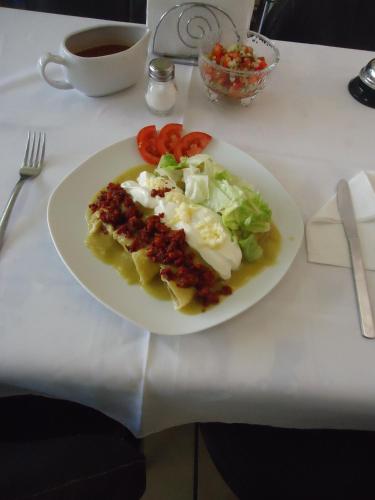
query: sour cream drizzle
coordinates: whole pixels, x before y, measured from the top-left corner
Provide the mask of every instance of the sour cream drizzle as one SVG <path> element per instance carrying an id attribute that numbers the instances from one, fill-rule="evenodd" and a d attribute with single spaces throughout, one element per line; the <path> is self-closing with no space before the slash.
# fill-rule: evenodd
<path id="1" fill-rule="evenodd" d="M 126 181 L 121 184 L 122 188 L 126 190 L 133 200 L 148 208 L 152 208 L 155 214 L 164 214 L 164 224 L 173 229 L 183 229 L 185 233 L 187 242 L 191 248 L 195 249 L 208 264 L 224 279 L 229 279 L 233 270 L 238 269 L 242 258 L 242 253 L 238 244 L 231 240 L 231 235 L 222 224 L 220 216 L 210 209 L 192 202 L 183 193 L 171 179 L 158 176 L 145 171 L 138 176 L 137 181 Z M 152 196 L 151 191 L 162 189 L 172 189 L 161 196 Z"/>

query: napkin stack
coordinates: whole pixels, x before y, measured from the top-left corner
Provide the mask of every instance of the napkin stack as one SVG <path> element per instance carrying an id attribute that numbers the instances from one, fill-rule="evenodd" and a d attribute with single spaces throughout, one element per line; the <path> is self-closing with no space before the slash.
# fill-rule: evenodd
<path id="1" fill-rule="evenodd" d="M 306 236 L 308 260 L 313 262 L 346 267 L 351 267 L 351 263 L 348 246 L 335 195 L 309 220 L 306 226 Z M 357 222 L 365 268 L 369 270 L 375 270 L 375 172 L 366 172 L 362 171 L 349 181 L 350 190 Z"/>
<path id="2" fill-rule="evenodd" d="M 155 49 L 159 52 L 167 54 L 171 56 L 185 56 L 195 54 L 196 50 L 186 47 L 180 42 L 177 31 L 178 16 L 183 9 L 179 8 L 168 14 L 158 30 Z M 254 6 L 255 0 L 233 0 L 229 3 L 228 0 L 212 0 L 206 3 L 215 6 L 223 10 L 230 16 L 240 33 L 246 33 L 249 28 Z M 151 31 L 151 40 L 154 36 L 155 29 L 162 15 L 177 4 L 189 3 L 185 0 L 177 2 L 176 0 L 147 0 L 147 24 Z M 187 12 L 187 16 L 182 18 L 181 22 L 182 34 L 183 39 L 189 40 L 186 36 L 185 24 L 184 19 L 188 19 L 191 16 L 201 16 L 209 21 L 214 29 L 216 22 L 214 17 L 205 9 L 200 9 L 196 7 Z M 206 29 L 206 25 L 203 19 L 198 19 L 190 24 L 189 29 L 195 36 L 199 36 L 201 32 L 199 25 Z M 222 28 L 225 29 L 229 25 L 227 19 L 220 14 L 216 13 Z M 190 38 L 190 44 L 194 44 L 198 41 Z"/>

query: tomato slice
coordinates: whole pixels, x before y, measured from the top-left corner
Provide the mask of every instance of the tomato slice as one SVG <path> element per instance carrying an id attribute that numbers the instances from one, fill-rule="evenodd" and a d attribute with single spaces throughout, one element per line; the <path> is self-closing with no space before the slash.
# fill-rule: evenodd
<path id="1" fill-rule="evenodd" d="M 157 131 L 155 125 L 150 125 L 142 128 L 138 133 L 136 139 L 138 147 L 141 143 L 142 143 L 147 141 L 152 138 L 156 139 L 157 135 Z"/>
<path id="2" fill-rule="evenodd" d="M 182 125 L 177 123 L 171 123 L 166 125 L 161 129 L 157 138 L 156 143 L 157 149 L 160 155 L 168 153 L 172 153 L 175 147 L 181 138 L 182 129 Z"/>
<path id="3" fill-rule="evenodd" d="M 156 144 L 158 135 L 155 125 L 150 125 L 141 129 L 138 133 L 136 138 L 138 149 L 142 157 L 147 163 L 156 165 L 159 161 L 160 157 Z"/>
<path id="4" fill-rule="evenodd" d="M 175 156 L 177 161 L 181 161 L 180 160 L 182 156 L 192 156 L 201 153 L 207 145 L 208 145 L 212 138 L 210 135 L 203 132 L 191 132 L 182 137 L 179 143 L 175 147 L 173 152 Z"/>

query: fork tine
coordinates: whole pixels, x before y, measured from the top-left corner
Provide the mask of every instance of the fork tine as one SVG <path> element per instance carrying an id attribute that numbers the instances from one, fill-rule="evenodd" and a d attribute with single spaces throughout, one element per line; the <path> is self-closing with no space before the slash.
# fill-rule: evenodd
<path id="1" fill-rule="evenodd" d="M 46 135 L 44 131 L 43 133 L 43 138 L 42 147 L 41 156 L 39 161 L 38 166 L 41 166 L 43 164 L 44 160 L 45 151 Z"/>
<path id="2" fill-rule="evenodd" d="M 32 134 L 32 145 L 29 159 L 28 160 L 28 166 L 31 167 L 33 166 L 34 158 L 35 146 L 36 134 L 34 131 Z"/>
<path id="3" fill-rule="evenodd" d="M 40 170 L 43 165 L 45 153 L 46 139 L 46 132 L 41 132 L 29 131 L 28 136 L 25 155 L 23 166 L 23 168 L 30 169 Z"/>
<path id="4" fill-rule="evenodd" d="M 36 149 L 34 162 L 33 162 L 32 166 L 36 168 L 38 167 L 40 162 L 39 161 L 39 155 L 41 139 L 41 133 L 39 133 L 38 136 L 37 148 Z"/>
<path id="5" fill-rule="evenodd" d="M 23 165 L 26 166 L 28 159 L 29 150 L 30 144 L 30 139 L 31 135 L 29 130 L 28 132 L 28 136 L 27 143 Z"/>

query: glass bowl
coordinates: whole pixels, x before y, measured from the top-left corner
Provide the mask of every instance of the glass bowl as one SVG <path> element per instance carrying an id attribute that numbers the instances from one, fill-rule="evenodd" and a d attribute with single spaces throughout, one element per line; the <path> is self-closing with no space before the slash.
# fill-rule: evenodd
<path id="1" fill-rule="evenodd" d="M 209 98 L 212 102 L 216 102 L 222 99 L 238 102 L 244 106 L 248 106 L 260 91 L 265 87 L 266 79 L 279 62 L 279 51 L 272 42 L 261 34 L 251 31 L 247 32 L 247 36 L 239 40 L 241 44 L 251 47 L 256 57 L 264 57 L 267 65 L 264 69 L 236 70 L 225 67 L 208 58 L 217 42 L 227 48 L 239 41 L 235 30 L 214 34 L 210 34 L 202 40 L 199 50 L 198 62 L 199 70 Z"/>

